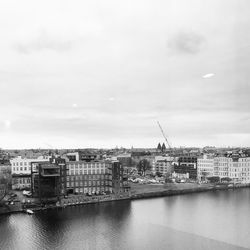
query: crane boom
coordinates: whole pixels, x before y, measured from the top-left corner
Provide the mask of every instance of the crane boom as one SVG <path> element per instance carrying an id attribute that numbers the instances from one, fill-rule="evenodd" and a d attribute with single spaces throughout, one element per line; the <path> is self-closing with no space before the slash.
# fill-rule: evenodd
<path id="1" fill-rule="evenodd" d="M 157 121 L 158 125 L 165 140 L 170 150 L 172 149 L 168 140 L 159 122 L 160 121 Z"/>

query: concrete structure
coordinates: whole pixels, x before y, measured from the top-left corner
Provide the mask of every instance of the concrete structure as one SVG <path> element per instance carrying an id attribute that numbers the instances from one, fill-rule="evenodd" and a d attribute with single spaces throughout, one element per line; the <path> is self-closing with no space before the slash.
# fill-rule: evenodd
<path id="1" fill-rule="evenodd" d="M 50 156 L 39 156 L 39 157 L 35 159 L 27 158 L 23 158 L 20 156 L 17 157 L 10 160 L 11 165 L 12 183 L 12 189 L 29 189 L 31 186 L 31 162 L 37 161 L 42 162 L 50 161 L 49 160 Z"/>
<path id="2" fill-rule="evenodd" d="M 199 181 L 203 181 L 208 177 L 214 176 L 214 158 L 210 156 L 210 157 L 207 155 L 203 155 L 203 156 L 198 158 L 197 161 L 197 169 L 198 179 Z"/>
<path id="3" fill-rule="evenodd" d="M 60 196 L 65 194 L 66 166 L 65 159 L 57 158 L 53 158 L 46 162 L 31 162 L 31 188 L 32 196 L 39 198 L 40 202 L 46 202 L 50 201 L 54 202 L 60 200 Z"/>
<path id="4" fill-rule="evenodd" d="M 178 174 L 188 174 L 189 178 L 195 180 L 197 180 L 198 175 L 197 166 L 197 157 L 187 156 L 182 156 L 184 157 L 179 157 L 178 161 L 178 165 L 174 165 L 174 172 Z"/>
<path id="5" fill-rule="evenodd" d="M 5 194 L 10 188 L 11 190 L 12 182 L 11 169 L 11 165 L 9 161 L 1 160 L 0 161 L 0 201 L 1 199 L 3 194 Z"/>
<path id="6" fill-rule="evenodd" d="M 228 168 L 229 170 L 228 177 L 233 180 L 234 183 L 250 183 L 250 157 L 246 157 L 234 156 L 230 159 Z"/>
<path id="7" fill-rule="evenodd" d="M 20 156 L 17 157 L 10 160 L 11 166 L 11 170 L 12 174 L 16 174 L 17 175 L 21 174 L 25 175 L 30 175 L 31 173 L 31 162 L 38 161 L 49 161 L 50 156 L 41 156 L 37 158 L 34 159 L 30 158 L 23 158 Z"/>
<path id="8" fill-rule="evenodd" d="M 155 158 L 152 164 L 152 170 L 153 174 L 159 173 L 163 175 L 169 175 L 174 171 L 173 166 L 172 164 L 174 159 L 173 157 L 165 156 L 155 156 Z"/>
<path id="9" fill-rule="evenodd" d="M 229 177 L 229 162 L 233 160 L 229 157 L 224 156 L 214 157 L 214 176 L 217 176 L 221 178 Z"/>

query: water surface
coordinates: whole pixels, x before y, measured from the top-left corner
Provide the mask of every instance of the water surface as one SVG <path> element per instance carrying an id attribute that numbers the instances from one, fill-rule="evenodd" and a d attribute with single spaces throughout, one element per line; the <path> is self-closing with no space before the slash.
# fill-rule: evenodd
<path id="1" fill-rule="evenodd" d="M 0 243 L 1 249 L 121 249 L 188 249 L 193 250 L 212 249 L 217 250 L 250 249 L 250 189 L 238 189 L 227 191 L 220 191 L 150 199 L 130 201 L 111 202 L 74 207 L 70 207 L 63 209 L 36 213 L 35 215 L 17 214 L 0 217 Z"/>

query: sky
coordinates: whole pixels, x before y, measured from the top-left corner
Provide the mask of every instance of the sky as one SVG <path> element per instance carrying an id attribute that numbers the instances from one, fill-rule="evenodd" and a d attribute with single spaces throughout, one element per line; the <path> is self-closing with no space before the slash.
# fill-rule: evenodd
<path id="1" fill-rule="evenodd" d="M 250 69 L 250 0 L 131 0 L 123 1 L 117 0 L 65 1 L 3 0 L 0 4 L 0 132 L 0 148 L 94 148 L 133 147 L 155 147 L 164 140 L 156 121 L 159 121 L 172 147 L 187 146 L 250 146 Z"/>

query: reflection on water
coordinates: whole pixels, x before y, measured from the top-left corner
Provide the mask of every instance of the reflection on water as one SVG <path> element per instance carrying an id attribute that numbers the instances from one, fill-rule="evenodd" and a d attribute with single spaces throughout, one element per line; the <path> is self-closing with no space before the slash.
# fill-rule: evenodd
<path id="1" fill-rule="evenodd" d="M 183 249 L 226 249 L 224 250 L 250 248 L 250 218 L 249 214 L 250 202 L 250 189 L 241 189 L 239 190 L 211 192 L 196 194 L 132 201 L 109 202 L 101 204 L 93 204 L 37 213 L 31 216 L 24 214 L 17 214 L 4 217 L 0 217 L 0 241 L 1 249 Z"/>

